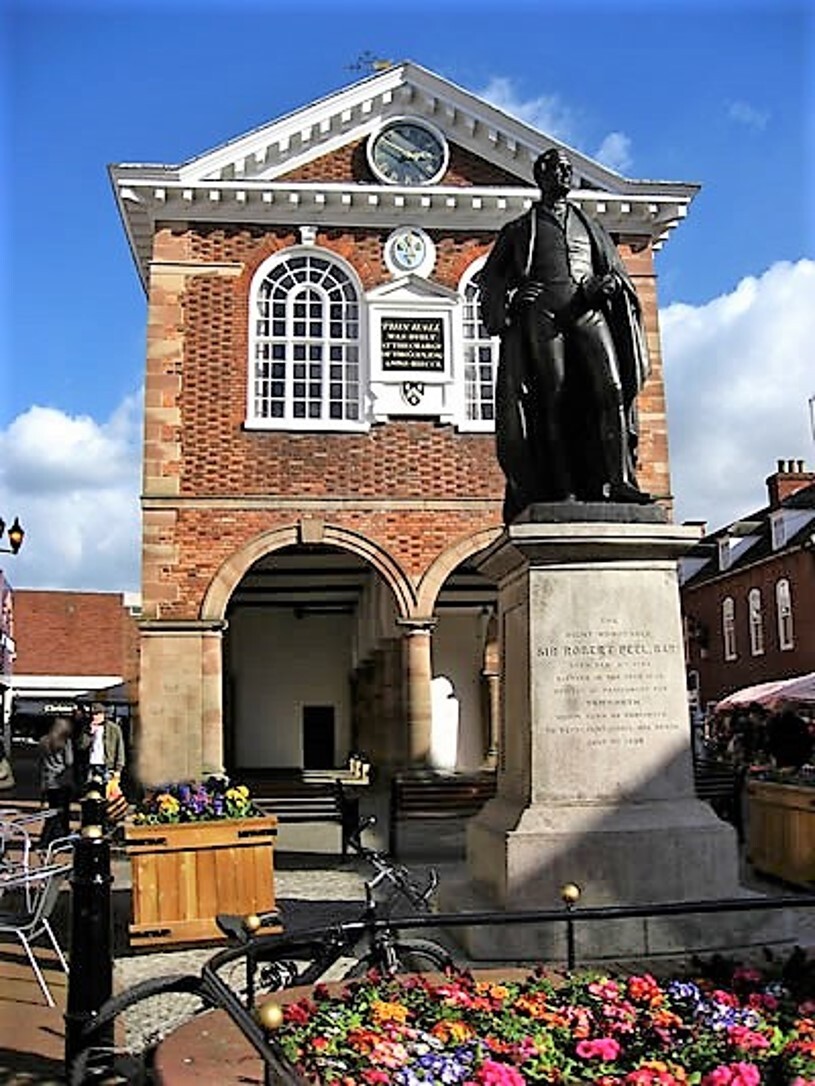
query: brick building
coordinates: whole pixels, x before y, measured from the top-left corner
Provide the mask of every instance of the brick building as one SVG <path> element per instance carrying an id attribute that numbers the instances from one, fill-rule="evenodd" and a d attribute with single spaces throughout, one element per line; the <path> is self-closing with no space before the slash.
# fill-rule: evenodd
<path id="1" fill-rule="evenodd" d="M 17 589 L 13 593 L 15 658 L 8 680 L 14 734 L 39 734 L 55 714 L 69 712 L 76 697 L 97 698 L 119 702 L 118 715 L 128 715 L 129 707 L 137 698 L 139 639 L 137 621 L 138 605 L 120 593 Z"/>
<path id="2" fill-rule="evenodd" d="M 693 552 L 681 560 L 681 594 L 686 636 L 686 652 L 692 701 L 701 709 L 746 686 L 815 672 L 815 473 L 806 470 L 803 461 L 779 461 L 775 472 L 766 479 L 768 502 L 765 507 L 715 532 L 705 535 Z"/>
<path id="3" fill-rule="evenodd" d="M 494 456 L 493 378 L 498 348 L 479 327 L 477 274 L 500 226 L 532 206 L 532 162 L 556 141 L 413 63 L 402 62 L 178 166 L 116 165 L 111 179 L 148 303 L 143 499 L 141 769 L 147 781 L 223 768 L 338 764 L 352 747 L 363 747 L 380 765 L 429 762 L 465 770 L 495 755 L 497 716 L 494 592 L 471 561 L 499 533 L 503 480 Z M 654 254 L 694 198 L 694 184 L 630 180 L 571 150 L 578 203 L 609 228 L 636 283 L 645 312 L 653 372 L 639 400 L 641 484 L 671 506 Z M 455 693 L 444 736 L 432 711 L 433 677 L 449 679 Z"/>

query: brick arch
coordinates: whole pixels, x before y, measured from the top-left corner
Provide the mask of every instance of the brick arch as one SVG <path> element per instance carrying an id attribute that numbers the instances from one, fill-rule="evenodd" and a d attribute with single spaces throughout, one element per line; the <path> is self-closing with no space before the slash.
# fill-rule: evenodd
<path id="1" fill-rule="evenodd" d="M 255 561 L 267 554 L 301 542 L 300 529 L 297 524 L 271 530 L 255 537 L 223 562 L 210 583 L 201 605 L 200 618 L 207 621 L 220 621 L 224 619 L 228 602 L 239 582 Z M 325 525 L 320 542 L 351 552 L 363 558 L 379 572 L 394 594 L 399 618 L 408 618 L 415 612 L 416 596 L 412 583 L 394 558 L 379 545 L 361 534 L 337 526 Z"/>
<path id="2" fill-rule="evenodd" d="M 496 540 L 503 530 L 499 526 L 482 530 L 459 540 L 435 559 L 422 577 L 418 587 L 417 598 L 417 614 L 427 616 L 432 614 L 440 589 L 448 577 L 461 562 L 482 550 Z"/>

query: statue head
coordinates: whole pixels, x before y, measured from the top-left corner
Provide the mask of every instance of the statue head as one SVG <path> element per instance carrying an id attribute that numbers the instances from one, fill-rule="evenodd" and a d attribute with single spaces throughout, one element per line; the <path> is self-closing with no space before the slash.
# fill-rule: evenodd
<path id="1" fill-rule="evenodd" d="M 573 169 L 570 159 L 561 148 L 552 147 L 540 155 L 536 160 L 533 167 L 533 176 L 544 197 L 556 199 L 565 197 L 571 189 Z"/>

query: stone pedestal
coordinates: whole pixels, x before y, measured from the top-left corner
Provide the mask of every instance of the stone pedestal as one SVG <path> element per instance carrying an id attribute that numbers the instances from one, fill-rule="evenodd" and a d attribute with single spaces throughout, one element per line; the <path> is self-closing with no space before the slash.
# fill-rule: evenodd
<path id="1" fill-rule="evenodd" d="M 467 849 L 468 881 L 445 888 L 441 908 L 467 911 L 476 908 L 525 909 L 558 907 L 563 883 L 577 882 L 584 905 L 637 904 L 740 896 L 736 832 L 695 797 L 676 561 L 697 540 L 696 530 L 664 524 L 656 507 L 573 506 L 584 519 L 570 522 L 562 506 L 532 507 L 485 556 L 481 567 L 498 582 L 502 659 L 502 730 L 497 795 L 468 826 Z M 578 926 L 578 952 L 585 958 L 630 956 L 725 944 L 735 925 L 742 926 L 746 944 L 762 941 L 777 921 L 760 913 L 706 918 L 597 922 Z M 559 927 L 467 930 L 467 949 L 473 956 L 492 959 L 562 955 L 563 929 Z"/>

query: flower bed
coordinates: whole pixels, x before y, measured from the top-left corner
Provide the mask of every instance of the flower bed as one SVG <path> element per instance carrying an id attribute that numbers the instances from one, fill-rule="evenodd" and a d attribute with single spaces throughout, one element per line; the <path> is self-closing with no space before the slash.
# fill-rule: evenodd
<path id="1" fill-rule="evenodd" d="M 262 813 L 255 808 L 247 787 L 242 784 L 233 784 L 225 777 L 211 777 L 203 782 L 172 783 L 148 791 L 136 808 L 133 819 L 134 825 L 170 825 L 182 823 L 240 819 L 258 816 Z"/>
<path id="2" fill-rule="evenodd" d="M 284 1054 L 310 1082 L 357 1086 L 391 1083 L 403 1086 L 437 1083 L 488 1086 L 586 1083 L 609 1086 L 815 1086 L 815 991 L 811 990 L 812 973 L 804 985 L 768 981 L 753 969 L 734 969 L 725 984 L 711 980 L 657 982 L 649 973 L 616 979 L 592 972 L 564 978 L 537 972 L 522 981 L 498 981 L 461 973 L 446 978 L 404 977 L 388 981 L 371 976 L 332 997 L 324 986 L 316 988 L 312 997 L 287 1004 L 275 1040 Z"/>

